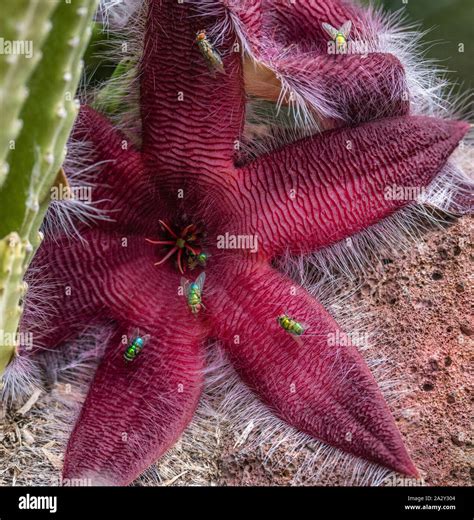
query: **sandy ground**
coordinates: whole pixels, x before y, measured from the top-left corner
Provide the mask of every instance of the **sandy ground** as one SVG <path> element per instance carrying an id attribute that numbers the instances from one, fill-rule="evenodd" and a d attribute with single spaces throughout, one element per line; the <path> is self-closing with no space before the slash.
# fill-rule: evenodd
<path id="1" fill-rule="evenodd" d="M 469 486 L 474 478 L 471 423 L 472 395 L 472 375 L 468 370 L 472 363 L 474 338 L 472 269 L 474 258 L 473 239 L 473 219 L 466 217 L 455 222 L 443 231 L 432 231 L 406 253 L 397 257 L 387 257 L 359 280 L 360 288 L 355 297 L 375 310 L 380 325 L 391 339 L 386 345 L 383 352 L 390 361 L 395 376 L 402 381 L 406 392 L 391 407 L 407 446 L 427 485 Z M 61 441 L 64 431 L 51 432 L 52 418 L 60 412 L 49 395 L 44 392 L 22 409 L 11 410 L 1 409 L 0 448 L 0 485 L 22 485 L 30 483 L 54 484 L 58 482 L 62 461 Z M 234 438 L 224 435 L 215 449 L 211 446 L 199 467 L 207 467 L 200 482 L 216 485 L 255 485 L 290 484 L 299 461 L 275 469 L 264 465 L 261 453 L 244 455 L 234 448 Z M 325 485 L 339 485 L 345 481 L 337 465 L 332 475 L 319 483 Z M 177 477 L 163 483 L 170 485 L 186 485 L 186 477 Z M 147 485 L 157 484 L 152 478 L 145 478 L 139 483 Z M 192 468 L 194 453 L 186 453 L 190 463 Z"/>

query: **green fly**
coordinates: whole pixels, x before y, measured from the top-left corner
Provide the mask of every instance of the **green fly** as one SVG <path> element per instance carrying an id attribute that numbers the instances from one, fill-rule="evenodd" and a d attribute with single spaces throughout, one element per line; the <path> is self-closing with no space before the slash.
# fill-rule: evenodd
<path id="1" fill-rule="evenodd" d="M 207 253 L 202 251 L 196 254 L 189 252 L 187 262 L 188 266 L 191 270 L 196 268 L 198 266 L 202 267 L 206 267 L 207 263 L 208 260 L 210 255 Z"/>
<path id="2" fill-rule="evenodd" d="M 198 277 L 194 282 L 190 282 L 184 278 L 181 279 L 181 284 L 184 290 L 187 301 L 188 306 L 193 314 L 193 315 L 197 316 L 199 312 L 204 306 L 202 302 L 202 293 L 205 280 L 205 273 L 201 273 Z"/>
<path id="3" fill-rule="evenodd" d="M 221 73 L 225 71 L 223 62 L 221 57 L 215 49 L 213 44 L 209 40 L 205 30 L 201 30 L 197 32 L 196 38 L 196 42 L 210 70 L 214 72 L 217 71 Z"/>
<path id="4" fill-rule="evenodd" d="M 305 333 L 306 327 L 301 323 L 292 318 L 286 314 L 281 315 L 277 317 L 277 323 L 287 332 L 295 339 L 298 344 L 302 343 L 300 337 Z"/>
<path id="5" fill-rule="evenodd" d="M 351 21 L 346 21 L 339 30 L 327 23 L 322 23 L 323 28 L 331 37 L 335 43 L 337 51 L 340 53 L 344 53 L 347 52 L 347 40 L 349 36 L 352 26 Z"/>
<path id="6" fill-rule="evenodd" d="M 130 362 L 134 361 L 141 352 L 149 338 L 149 334 L 144 336 L 135 336 L 132 340 L 128 345 L 125 351 L 123 356 L 126 362 Z"/>

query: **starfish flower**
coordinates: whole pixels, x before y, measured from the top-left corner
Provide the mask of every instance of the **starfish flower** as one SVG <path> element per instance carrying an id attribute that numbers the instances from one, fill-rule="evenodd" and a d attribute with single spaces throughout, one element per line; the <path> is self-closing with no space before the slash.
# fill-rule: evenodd
<path id="1" fill-rule="evenodd" d="M 337 57 L 341 88 L 352 96 L 344 105 L 358 126 L 335 128 L 295 142 L 254 159 L 244 159 L 237 149 L 242 137 L 246 102 L 242 53 L 235 51 L 236 34 L 231 28 L 223 32 L 219 46 L 225 72 L 212 74 L 195 41 L 197 32 L 220 21 L 217 17 L 173 0 L 149 1 L 144 48 L 140 69 L 141 147 L 135 150 L 126 136 L 93 109 L 83 106 L 73 137 L 91 143 L 93 160 L 101 165 L 93 197 L 111 217 L 82 230 L 83 241 L 71 241 L 67 235 L 45 239 L 32 266 L 55 284 L 55 304 L 47 325 L 34 329 L 36 343 L 51 350 L 96 321 L 113 320 L 116 330 L 107 344 L 68 444 L 63 470 L 65 478 L 88 478 L 97 483 L 127 485 L 175 443 L 192 418 L 202 392 L 206 341 L 219 340 L 246 385 L 282 420 L 319 440 L 364 459 L 408 475 L 418 475 L 381 393 L 359 352 L 326 309 L 307 292 L 274 267 L 274 260 L 285 253 L 304 254 L 326 247 L 380 221 L 407 203 L 383 197 L 386 185 L 426 187 L 436 176 L 468 129 L 464 123 L 407 114 L 407 103 L 380 104 L 375 122 L 374 99 L 366 106 L 353 102 L 358 93 L 351 87 L 356 57 Z M 205 271 L 201 311 L 192 313 L 183 290 L 181 270 L 191 283 Z M 368 88 L 387 79 L 370 73 L 370 67 L 401 71 L 394 57 L 370 56 L 368 73 L 357 81 L 358 90 L 366 79 Z M 333 26 L 347 18 L 338 2 L 318 2 L 321 12 L 310 13 L 316 27 L 334 10 Z M 149 338 L 140 354 L 131 362 L 124 361 L 124 351 L 135 333 Z M 305 328 L 298 339 L 276 319 L 285 314 Z M 190 265 L 189 259 L 200 251 L 210 254 L 207 266 Z M 333 337 L 345 338 L 338 346 L 328 340 Z M 319 55 L 321 64 L 330 58 Z"/>

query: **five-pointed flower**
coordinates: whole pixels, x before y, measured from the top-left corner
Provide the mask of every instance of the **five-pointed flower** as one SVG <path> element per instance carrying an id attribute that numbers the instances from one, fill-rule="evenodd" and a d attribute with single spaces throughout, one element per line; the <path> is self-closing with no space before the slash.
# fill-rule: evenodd
<path id="1" fill-rule="evenodd" d="M 317 134 L 254 159 L 236 162 L 236 147 L 242 136 L 246 102 L 241 52 L 235 52 L 236 35 L 229 28 L 219 45 L 226 73 L 211 73 L 195 42 L 196 32 L 215 23 L 211 16 L 198 16 L 190 5 L 172 0 L 150 1 L 140 75 L 141 149 L 133 149 L 127 138 L 98 113 L 87 107 L 82 108 L 73 138 L 91 143 L 94 161 L 101 164 L 93 196 L 113 221 L 101 221 L 82 232 L 85 243 L 60 236 L 45 240 L 33 264 L 44 268 L 42 276 L 53 281 L 56 289 L 55 310 L 47 327 L 32 325 L 37 343 L 51 350 L 92 323 L 113 319 L 116 331 L 106 348 L 69 442 L 64 465 L 65 478 L 90 478 L 97 483 L 128 484 L 174 444 L 193 416 L 202 391 L 206 340 L 219 340 L 244 381 L 275 414 L 293 426 L 334 447 L 408 475 L 418 474 L 373 376 L 349 339 L 322 305 L 274 267 L 272 261 L 284 253 L 305 254 L 330 245 L 372 225 L 407 203 L 383 197 L 386 185 L 427 186 L 442 167 L 467 130 L 466 124 L 407 114 L 407 103 L 392 103 L 379 112 L 384 118 Z M 186 302 L 175 252 L 189 281 L 206 272 L 202 296 L 203 308 L 194 316 Z M 357 94 L 345 82 L 344 70 L 353 74 L 352 66 L 341 67 L 340 86 L 353 94 L 347 105 L 357 123 L 374 117 L 374 105 L 355 104 Z M 140 355 L 130 362 L 124 361 L 124 335 L 130 340 L 137 334 L 150 336 Z M 299 342 L 276 321 L 284 313 L 306 326 Z M 201 250 L 209 254 L 207 266 L 184 269 L 191 256 Z M 354 63 L 356 57 L 338 57 L 338 63 Z M 327 340 L 331 337 L 347 338 L 338 346 Z M 386 63 L 380 54 L 366 62 Z M 368 88 L 377 79 L 367 73 Z M 389 67 L 397 60 L 389 56 Z"/>

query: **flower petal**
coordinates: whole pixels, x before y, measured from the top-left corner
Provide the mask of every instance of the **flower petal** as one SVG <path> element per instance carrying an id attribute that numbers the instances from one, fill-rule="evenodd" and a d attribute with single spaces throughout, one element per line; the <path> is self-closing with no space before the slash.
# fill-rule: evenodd
<path id="1" fill-rule="evenodd" d="M 46 240 L 41 246 L 34 258 L 27 276 L 32 279 L 31 297 L 28 295 L 21 326 L 22 331 L 33 334 L 34 351 L 53 349 L 68 339 L 76 335 L 102 317 L 100 311 L 105 309 L 104 293 L 106 292 L 105 274 L 122 262 L 126 262 L 128 256 L 133 257 L 134 253 L 133 248 L 138 239 L 128 239 L 131 247 L 123 247 L 122 236 L 95 230 L 84 233 L 81 240 L 73 240 L 67 237 Z M 38 300 L 38 306 L 31 302 L 31 298 Z M 28 353 L 22 349 L 22 355 Z"/>
<path id="2" fill-rule="evenodd" d="M 391 54 L 371 53 L 364 55 L 359 54 L 337 55 L 308 53 L 303 55 L 289 56 L 278 61 L 274 66 L 276 73 L 292 91 L 297 92 L 315 109 L 320 117 L 332 120 L 332 127 L 339 126 L 343 123 L 355 124 L 388 117 L 406 115 L 409 110 L 409 96 L 403 67 L 396 57 Z"/>
<path id="3" fill-rule="evenodd" d="M 467 123 L 417 116 L 404 116 L 327 132 L 295 143 L 273 153 L 262 157 L 240 170 L 240 190 L 246 199 L 242 209 L 232 209 L 237 216 L 236 234 L 259 235 L 260 249 L 271 255 L 282 254 L 287 248 L 293 252 L 306 253 L 327 246 L 370 226 L 405 205 L 414 202 L 413 197 L 398 197 L 393 191 L 409 187 L 410 194 L 422 191 L 443 167 L 449 156 L 469 129 Z"/>
<path id="4" fill-rule="evenodd" d="M 72 134 L 73 142 L 80 142 L 81 160 L 84 168 L 95 172 L 94 185 L 92 192 L 92 199 L 111 221 L 103 227 L 115 230 L 119 228 L 124 231 L 135 233 L 140 230 L 144 232 L 149 231 L 149 216 L 151 209 L 163 203 L 153 196 L 152 181 L 147 174 L 140 153 L 133 149 L 133 145 L 128 138 L 116 129 L 112 125 L 105 117 L 88 106 L 82 106 Z M 144 198 L 142 193 L 148 193 L 149 197 Z"/>
<path id="5" fill-rule="evenodd" d="M 114 274 L 128 289 L 117 298 L 114 286 L 108 295 L 117 313 L 117 332 L 110 342 L 92 383 L 85 403 L 68 445 L 64 468 L 64 479 L 90 479 L 94 484 L 127 485 L 174 444 L 191 419 L 200 396 L 202 386 L 204 358 L 201 347 L 204 337 L 202 327 L 187 309 L 184 299 L 177 296 L 179 281 L 175 273 L 165 266 L 159 270 L 147 259 L 138 258 L 136 262 L 120 267 Z M 128 364 L 123 357 L 126 346 L 121 341 L 122 336 L 133 337 L 138 334 L 151 336 L 139 356 Z"/>
<path id="6" fill-rule="evenodd" d="M 195 173 L 203 169 L 211 171 L 228 167 L 233 158 L 235 141 L 239 136 L 244 120 L 244 95 L 240 53 L 234 51 L 235 37 L 229 32 L 222 41 L 213 42 L 215 50 L 222 56 L 225 71 L 210 70 L 196 42 L 197 31 L 208 29 L 215 21 L 215 17 L 202 17 L 187 3 L 174 0 L 149 1 L 145 41 L 146 45 L 141 65 L 141 105 L 143 124 L 143 152 L 151 155 L 150 160 L 156 166 L 157 161 L 164 169 L 177 168 Z"/>
<path id="7" fill-rule="evenodd" d="M 242 378 L 276 414 L 293 426 L 332 446 L 405 474 L 416 475 L 417 471 L 409 457 L 391 414 L 369 369 L 350 340 L 324 308 L 304 291 L 269 267 L 258 267 L 252 271 L 239 268 L 240 275 L 231 270 L 225 280 L 221 275 L 222 287 L 216 289 L 212 298 L 208 298 L 207 305 L 214 327 Z M 304 324 L 307 329 L 298 342 L 277 323 L 277 317 L 285 313 Z"/>

